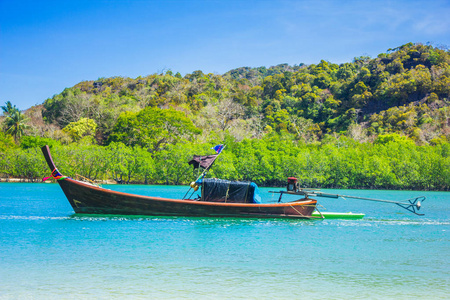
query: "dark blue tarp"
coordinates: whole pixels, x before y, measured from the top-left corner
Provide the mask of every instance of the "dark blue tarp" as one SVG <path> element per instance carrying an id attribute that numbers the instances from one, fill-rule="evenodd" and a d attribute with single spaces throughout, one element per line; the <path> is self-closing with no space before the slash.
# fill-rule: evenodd
<path id="1" fill-rule="evenodd" d="M 218 179 L 204 179 L 197 183 L 201 185 L 202 189 L 201 194 L 202 194 L 201 201 L 217 202 L 238 203 L 261 203 L 261 198 L 259 194 L 258 186 L 254 182 L 233 181 Z"/>

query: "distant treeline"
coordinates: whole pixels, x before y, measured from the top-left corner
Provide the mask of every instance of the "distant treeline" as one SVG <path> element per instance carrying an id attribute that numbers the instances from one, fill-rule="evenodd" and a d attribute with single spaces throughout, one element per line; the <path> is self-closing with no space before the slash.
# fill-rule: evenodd
<path id="1" fill-rule="evenodd" d="M 339 65 L 322 60 L 317 64 L 279 65 L 271 67 L 238 68 L 221 75 L 195 71 L 184 76 L 170 71 L 136 78 L 114 77 L 81 82 L 46 100 L 41 104 L 21 113 L 9 100 L 2 108 L 4 113 L 0 120 L 3 125 L 0 135 L 0 176 L 38 179 L 49 173 L 38 147 L 49 143 L 60 171 L 69 176 L 81 175 L 94 180 L 114 179 L 121 182 L 168 184 L 186 184 L 196 177 L 186 162 L 195 154 L 211 153 L 210 148 L 218 143 L 228 145 L 209 175 L 222 178 L 253 181 L 260 185 L 275 186 L 284 184 L 288 176 L 297 176 L 302 186 L 313 187 L 413 189 L 449 190 L 450 96 L 450 51 L 443 47 L 409 43 L 380 54 L 376 58 L 356 57 L 353 61 Z"/>
<path id="2" fill-rule="evenodd" d="M 395 134 L 381 136 L 373 143 L 360 143 L 345 137 L 334 138 L 330 136 L 320 144 L 295 143 L 290 136 L 272 134 L 260 139 L 247 139 L 236 143 L 231 137 L 226 140 L 226 147 L 215 163 L 208 176 L 221 178 L 252 181 L 262 186 L 284 186 L 288 176 L 298 177 L 301 187 L 336 188 L 354 188 L 450 190 L 450 143 L 444 143 L 434 146 L 426 145 L 418 146 L 411 140 Z M 199 176 L 187 163 L 194 154 L 213 154 L 212 144 L 179 143 L 175 145 L 169 145 L 152 155 L 140 146 L 129 147 L 121 143 L 114 142 L 107 146 L 89 145 L 81 143 L 63 146 L 55 143 L 51 148 L 55 163 L 62 174 L 73 177 L 78 174 L 93 180 L 115 180 L 125 183 L 158 184 L 187 184 Z M 50 174 L 39 147 L 34 146 L 24 149 L 10 149 L 3 152 L 0 158 L 0 173 L 13 177 L 27 179 L 39 179 Z M 49 141 L 37 141 L 42 144 Z"/>

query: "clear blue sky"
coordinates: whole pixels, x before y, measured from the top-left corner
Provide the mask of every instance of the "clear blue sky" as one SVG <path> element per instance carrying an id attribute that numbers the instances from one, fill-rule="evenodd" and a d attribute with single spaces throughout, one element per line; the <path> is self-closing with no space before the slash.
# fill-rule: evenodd
<path id="1" fill-rule="evenodd" d="M 254 0 L 131 1 L 119 0 L 104 1 L 64 0 L 55 1 L 39 0 L 0 0 L 0 106 L 9 100 L 23 110 L 38 104 L 83 80 L 95 80 L 100 77 L 121 76 L 135 77 L 148 75 L 170 69 L 183 75 L 195 70 L 222 74 L 234 68 L 246 66 L 252 67 L 276 65 L 282 63 L 296 64 L 305 63 L 317 63 L 322 59 L 335 63 L 351 62 L 354 57 L 364 55 L 374 57 L 390 48 L 394 48 L 409 42 L 450 46 L 450 0 L 353 1 L 337 0 L 278 1 Z"/>

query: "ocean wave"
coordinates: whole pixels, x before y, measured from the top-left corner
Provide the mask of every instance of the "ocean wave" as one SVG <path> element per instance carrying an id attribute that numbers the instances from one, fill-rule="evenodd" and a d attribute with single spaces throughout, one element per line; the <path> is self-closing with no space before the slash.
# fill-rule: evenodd
<path id="1" fill-rule="evenodd" d="M 129 221 L 140 222 L 145 221 L 168 222 L 174 222 L 190 224 L 215 225 L 222 225 L 227 226 L 239 225 L 268 226 L 284 225 L 288 224 L 294 226 L 311 226 L 324 225 L 349 227 L 354 226 L 362 227 L 379 226 L 446 226 L 450 225 L 450 220 L 444 220 L 422 219 L 419 220 L 407 219 L 384 219 L 366 218 L 362 220 L 346 220 L 340 219 L 318 220 L 282 220 L 250 219 L 228 218 L 213 218 L 160 216 L 131 216 L 109 215 L 81 215 L 73 214 L 65 216 L 37 216 L 15 215 L 0 215 L 0 220 L 18 220 L 41 221 L 88 221 L 92 222 L 109 221 Z"/>

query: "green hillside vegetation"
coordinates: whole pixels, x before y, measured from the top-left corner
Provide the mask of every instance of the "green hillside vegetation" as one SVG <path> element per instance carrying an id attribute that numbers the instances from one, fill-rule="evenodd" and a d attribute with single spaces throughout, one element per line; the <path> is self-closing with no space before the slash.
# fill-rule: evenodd
<path id="1" fill-rule="evenodd" d="M 48 173 L 37 147 L 43 144 L 50 144 L 60 170 L 71 176 L 77 173 L 92 179 L 104 180 L 113 178 L 125 182 L 144 183 L 185 184 L 195 177 L 186 163 L 193 154 L 212 153 L 211 146 L 223 142 L 228 145 L 210 175 L 230 179 L 251 180 L 261 185 L 282 185 L 288 176 L 297 176 L 303 186 L 314 187 L 428 189 L 446 190 L 450 188 L 450 54 L 448 50 L 427 45 L 409 43 L 381 54 L 377 58 L 359 57 L 352 62 L 337 65 L 323 60 L 317 64 L 292 66 L 284 64 L 268 68 L 238 68 L 221 75 L 195 71 L 184 76 L 170 71 L 137 78 L 114 77 L 82 82 L 48 99 L 42 105 L 29 109 L 18 122 L 24 126 L 8 127 L 12 115 L 18 118 L 16 113 L 8 113 L 4 106 L 4 138 L 0 144 L 0 172 L 5 177 L 38 178 Z"/>

